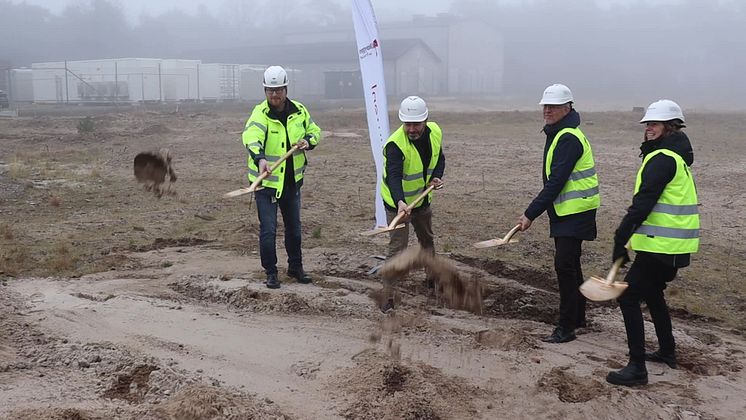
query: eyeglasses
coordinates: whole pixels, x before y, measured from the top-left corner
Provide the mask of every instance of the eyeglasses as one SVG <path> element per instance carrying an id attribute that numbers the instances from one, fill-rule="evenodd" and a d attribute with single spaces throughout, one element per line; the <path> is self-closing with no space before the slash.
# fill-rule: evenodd
<path id="1" fill-rule="evenodd" d="M 278 95 L 284 92 L 285 87 L 277 87 L 275 88 L 265 88 L 265 92 L 269 95 L 274 95 L 272 94 Z"/>

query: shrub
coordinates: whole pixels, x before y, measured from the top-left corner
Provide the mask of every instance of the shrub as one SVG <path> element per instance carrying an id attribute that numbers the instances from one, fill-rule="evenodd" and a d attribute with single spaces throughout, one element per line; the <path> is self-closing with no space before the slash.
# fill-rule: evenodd
<path id="1" fill-rule="evenodd" d="M 78 121 L 77 129 L 79 134 L 90 133 L 91 133 L 95 131 L 95 127 L 94 122 L 92 118 L 88 116 Z"/>

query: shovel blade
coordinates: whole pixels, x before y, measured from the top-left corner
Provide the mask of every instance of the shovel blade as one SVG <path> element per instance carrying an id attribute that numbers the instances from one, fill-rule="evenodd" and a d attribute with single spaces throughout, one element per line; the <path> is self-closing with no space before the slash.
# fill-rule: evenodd
<path id="1" fill-rule="evenodd" d="M 239 196 L 253 192 L 253 190 L 247 187 L 248 188 L 243 188 L 231 191 L 223 195 L 224 198 L 231 198 Z"/>
<path id="2" fill-rule="evenodd" d="M 365 232 L 361 232 L 360 235 L 365 236 L 371 236 L 387 232 L 397 229 L 403 228 L 407 225 L 403 224 L 400 224 L 392 228 L 386 227 L 381 227 L 370 230 Z"/>
<path id="3" fill-rule="evenodd" d="M 620 296 L 628 287 L 628 283 L 624 282 L 613 282 L 609 285 L 606 280 L 600 277 L 592 276 L 583 283 L 580 287 L 580 291 L 587 299 L 594 301 L 606 301 L 614 299 Z"/>
<path id="4" fill-rule="evenodd" d="M 247 194 L 263 189 L 263 188 L 260 184 L 259 186 L 253 187 L 252 186 L 238 189 L 224 194 L 223 197 L 226 198 L 231 198 Z"/>
<path id="5" fill-rule="evenodd" d="M 510 239 L 508 242 L 501 238 L 495 238 L 497 239 L 492 239 L 475 243 L 472 245 L 476 248 L 486 248 L 498 246 L 518 242 L 518 239 Z"/>

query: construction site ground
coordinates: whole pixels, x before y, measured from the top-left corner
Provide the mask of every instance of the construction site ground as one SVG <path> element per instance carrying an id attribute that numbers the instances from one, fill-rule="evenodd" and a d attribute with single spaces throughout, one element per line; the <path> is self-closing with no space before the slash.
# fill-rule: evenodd
<path id="1" fill-rule="evenodd" d="M 246 153 L 239 139 L 250 105 L 176 105 L 129 107 L 35 107 L 22 110 L 20 117 L 0 120 L 0 419 L 191 419 L 228 418 L 359 419 L 580 418 L 741 419 L 746 411 L 746 305 L 743 174 L 746 162 L 740 113 L 688 112 L 687 121 L 696 156 L 693 167 L 701 205 L 701 250 L 667 290 L 678 348 L 679 369 L 648 362 L 650 384 L 632 389 L 606 384 L 605 374 L 626 364 L 626 336 L 617 303 L 589 304 L 589 326 L 578 331 L 578 340 L 560 345 L 543 343 L 558 315 L 558 295 L 546 215 L 539 218 L 514 244 L 482 250 L 471 246 L 475 242 L 505 235 L 541 187 L 542 121 L 539 111 L 499 110 L 484 104 L 467 108 L 463 102 L 436 100 L 430 103 L 431 119 L 442 126 L 446 159 L 445 188 L 435 192 L 433 206 L 437 253 L 457 265 L 461 277 L 484 285 L 482 313 L 450 309 L 424 285 L 425 272 L 413 270 L 399 285 L 400 302 L 394 314 L 382 315 L 372 297 L 381 288 L 380 277 L 366 274 L 386 251 L 387 235 L 365 237 L 358 234 L 374 227 L 375 174 L 364 110 L 344 104 L 306 104 L 324 133 L 320 146 L 310 152 L 302 198 L 304 268 L 316 279 L 312 285 L 301 285 L 287 277 L 280 221 L 277 244 L 282 289 L 266 289 L 258 252 L 258 221 L 251 195 L 225 200 L 221 194 L 246 185 Z M 613 233 L 631 199 L 642 133 L 639 112 L 595 112 L 580 108 L 584 130 L 593 145 L 603 202 L 598 214 L 599 239 L 584 245 L 584 275 L 604 275 L 609 268 Z M 134 180 L 132 162 L 137 152 L 169 147 L 178 179 L 160 199 Z M 649 319 L 645 331 L 651 351 L 657 342 Z"/>

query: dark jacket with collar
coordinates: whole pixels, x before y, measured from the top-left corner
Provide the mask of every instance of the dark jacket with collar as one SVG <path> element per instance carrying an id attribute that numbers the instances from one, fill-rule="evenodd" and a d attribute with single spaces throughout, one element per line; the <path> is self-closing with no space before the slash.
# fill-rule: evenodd
<path id="1" fill-rule="evenodd" d="M 579 139 L 572 134 L 566 133 L 561 136 L 553 152 L 551 175 L 547 178 L 544 169 L 547 159 L 548 150 L 556 134 L 564 128 L 577 128 L 580 124 L 580 114 L 573 108 L 563 119 L 552 125 L 545 125 L 542 131 L 546 134 L 546 141 L 544 149 L 544 156 L 541 169 L 543 183 L 544 187 L 528 207 L 524 213 L 527 218 L 534 220 L 546 210 L 550 221 L 550 237 L 571 237 L 584 240 L 593 240 L 597 237 L 596 218 L 596 209 L 580 213 L 564 216 L 558 216 L 554 209 L 553 203 L 568 180 L 576 163 L 583 153 L 583 147 Z"/>
<path id="2" fill-rule="evenodd" d="M 614 238 L 615 244 L 622 246 L 628 242 L 633 233 L 644 221 L 652 210 L 667 185 L 674 177 L 676 173 L 676 163 L 674 159 L 664 154 L 658 154 L 648 161 L 642 173 L 640 187 L 617 230 Z M 649 154 L 658 149 L 667 149 L 675 152 L 680 155 L 689 167 L 694 160 L 692 147 L 689 138 L 682 132 L 676 132 L 657 140 L 643 142 L 640 148 L 642 160 Z M 645 252 L 637 252 L 643 254 L 648 254 L 666 265 L 679 268 L 688 266 L 690 262 L 690 254 L 680 254 L 676 255 Z"/>

